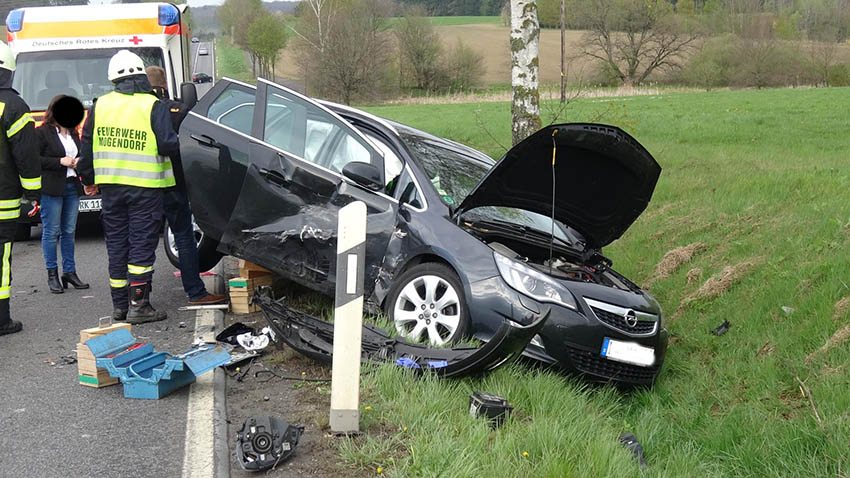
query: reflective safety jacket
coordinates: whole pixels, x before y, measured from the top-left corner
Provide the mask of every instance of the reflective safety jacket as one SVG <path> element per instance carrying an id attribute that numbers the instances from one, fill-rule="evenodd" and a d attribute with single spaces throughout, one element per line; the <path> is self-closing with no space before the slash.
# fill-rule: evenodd
<path id="1" fill-rule="evenodd" d="M 134 186 L 148 188 L 163 188 L 175 185 L 174 173 L 170 159 L 158 152 L 157 140 L 151 122 L 151 114 L 157 101 L 155 96 L 145 93 L 126 94 L 117 92 L 112 92 L 98 99 L 94 107 L 95 117 L 92 133 L 92 154 L 94 173 L 94 183 L 99 185 L 112 184 Z"/>
<path id="2" fill-rule="evenodd" d="M 0 225 L 17 222 L 20 213 L 22 196 L 33 201 L 40 199 L 41 177 L 41 167 L 36 146 L 36 139 L 33 120 L 29 108 L 16 91 L 10 88 L 0 88 L 0 150 Z"/>

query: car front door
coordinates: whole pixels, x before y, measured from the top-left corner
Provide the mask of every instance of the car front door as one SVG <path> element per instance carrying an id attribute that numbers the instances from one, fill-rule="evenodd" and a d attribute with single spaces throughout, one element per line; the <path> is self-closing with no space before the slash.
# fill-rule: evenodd
<path id="1" fill-rule="evenodd" d="M 182 123 L 179 134 L 182 164 L 195 221 L 204 232 L 225 245 L 222 237 L 236 204 L 246 171 L 250 161 L 251 131 L 254 114 L 255 87 L 223 79 L 195 106 Z"/>
<path id="2" fill-rule="evenodd" d="M 257 107 L 252 134 L 255 138 L 250 146 L 251 163 L 244 177 L 238 200 L 224 238 L 230 244 L 232 254 L 260 264 L 315 290 L 332 295 L 335 282 L 337 223 L 339 209 L 353 201 L 363 201 L 367 206 L 367 235 L 365 285 L 367 294 L 372 290 L 396 219 L 397 202 L 384 191 L 384 157 L 370 140 L 350 124 L 325 107 L 284 87 L 260 80 L 257 87 Z M 375 190 L 344 175 L 343 168 L 354 162 L 371 164 L 378 177 Z"/>

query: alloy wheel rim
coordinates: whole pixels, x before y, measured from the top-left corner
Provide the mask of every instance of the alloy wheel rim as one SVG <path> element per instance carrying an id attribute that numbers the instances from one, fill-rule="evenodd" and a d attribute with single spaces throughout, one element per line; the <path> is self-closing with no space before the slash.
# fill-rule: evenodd
<path id="1" fill-rule="evenodd" d="M 166 239 L 168 247 L 171 252 L 175 258 L 179 258 L 179 253 L 176 244 L 176 240 L 170 225 L 168 225 L 166 231 Z M 204 234 L 193 220 L 192 223 L 196 245 L 199 246 L 203 238 Z"/>
<path id="2" fill-rule="evenodd" d="M 415 278 L 406 284 L 398 295 L 393 308 L 393 318 L 396 329 L 403 337 L 417 341 L 426 340 L 432 345 L 444 345 L 456 336 L 460 320 L 460 302 L 458 294 L 454 287 L 443 278 L 433 275 L 423 275 Z"/>

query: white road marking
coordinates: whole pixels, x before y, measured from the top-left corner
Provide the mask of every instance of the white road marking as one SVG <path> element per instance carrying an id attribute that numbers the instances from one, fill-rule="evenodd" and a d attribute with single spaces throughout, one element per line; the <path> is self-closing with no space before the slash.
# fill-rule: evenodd
<path id="1" fill-rule="evenodd" d="M 211 371 L 198 377 L 195 383 L 191 385 L 188 405 L 182 478 L 214 477 L 214 373 Z M 196 316 L 195 339 L 201 338 L 206 341 L 214 341 L 215 310 L 198 310 Z"/>

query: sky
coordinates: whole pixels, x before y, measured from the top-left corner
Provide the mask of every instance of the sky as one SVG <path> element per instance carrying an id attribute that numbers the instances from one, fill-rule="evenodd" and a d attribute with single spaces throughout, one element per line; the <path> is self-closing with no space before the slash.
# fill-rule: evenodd
<path id="1" fill-rule="evenodd" d="M 188 0 L 187 2 L 190 7 L 194 7 L 210 5 L 218 5 L 222 4 L 225 0 Z M 112 3 L 112 0 L 89 0 L 89 4 L 105 4 Z M 266 1 L 275 1 L 273 0 L 263 0 Z"/>

